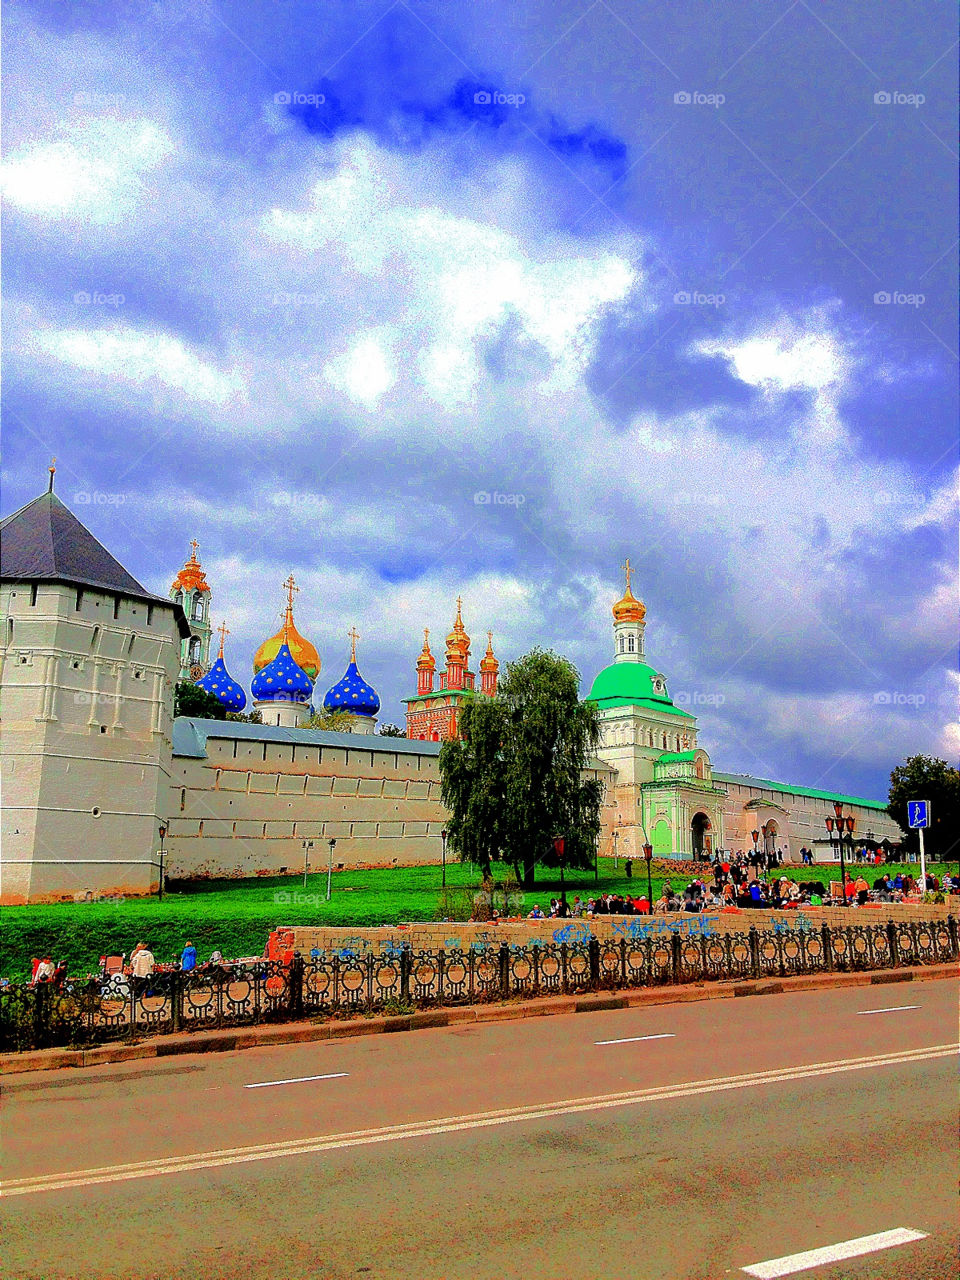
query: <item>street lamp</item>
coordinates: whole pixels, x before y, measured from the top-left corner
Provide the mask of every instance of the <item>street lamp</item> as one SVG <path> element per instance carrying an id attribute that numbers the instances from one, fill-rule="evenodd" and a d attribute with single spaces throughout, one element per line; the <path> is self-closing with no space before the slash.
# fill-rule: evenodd
<path id="1" fill-rule="evenodd" d="M 613 831 L 614 853 L 614 867 L 615 871 L 618 870 L 618 849 L 619 829 L 615 827 Z"/>
<path id="2" fill-rule="evenodd" d="M 168 828 L 164 822 L 159 823 L 159 837 L 160 841 L 159 860 L 159 872 L 158 901 L 162 901 L 164 884 L 164 843 Z"/>
<path id="3" fill-rule="evenodd" d="M 651 865 L 653 850 L 652 845 L 646 842 L 643 846 L 643 854 L 646 862 L 648 885 L 648 909 L 650 914 L 653 913 L 652 890 Z"/>
<path id="4" fill-rule="evenodd" d="M 330 901 L 332 889 L 332 875 L 333 855 L 336 843 L 335 838 L 330 838 L 328 841 L 329 852 L 328 871 L 327 889 L 326 894 L 326 901 Z"/>
<path id="5" fill-rule="evenodd" d="M 442 886 L 445 891 L 446 879 L 446 846 L 448 833 L 446 828 L 441 828 L 442 856 Z"/>
<path id="6" fill-rule="evenodd" d="M 752 834 L 753 844 L 754 848 L 753 850 L 756 855 L 758 848 L 758 843 L 761 832 L 757 829 L 754 829 L 751 834 Z"/>
<path id="7" fill-rule="evenodd" d="M 559 861 L 561 897 L 561 901 L 565 901 L 564 880 L 564 863 L 565 841 L 563 837 L 556 837 L 553 841 L 553 845 Z"/>
<path id="8" fill-rule="evenodd" d="M 837 800 L 834 804 L 835 818 L 825 817 L 825 822 L 832 847 L 832 833 L 835 828 L 837 832 L 841 875 L 841 905 L 845 906 L 847 901 L 846 886 L 846 877 L 843 842 L 845 831 L 850 841 L 852 850 L 855 819 L 851 816 L 844 816 L 842 812 L 842 803 Z"/>
<path id="9" fill-rule="evenodd" d="M 313 847 L 313 841 L 303 840 L 304 858 L 303 886 L 306 890 L 307 884 L 309 850 Z"/>

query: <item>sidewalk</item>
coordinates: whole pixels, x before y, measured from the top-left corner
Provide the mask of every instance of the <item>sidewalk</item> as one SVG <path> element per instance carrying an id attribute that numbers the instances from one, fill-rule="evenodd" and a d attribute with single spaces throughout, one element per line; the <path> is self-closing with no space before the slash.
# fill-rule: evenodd
<path id="1" fill-rule="evenodd" d="M 0 1054 L 0 1075 L 64 1068 L 91 1067 L 137 1059 L 206 1052 L 233 1051 L 261 1046 L 304 1043 L 363 1035 L 400 1032 L 465 1023 L 485 1022 L 760 995 L 956 978 L 959 970 L 955 963 L 908 968 L 840 973 L 822 973 L 773 979 L 657 987 L 518 1000 L 503 1003 L 431 1009 L 403 1016 L 374 1016 L 345 1020 L 305 1021 L 244 1026 L 151 1037 L 135 1043 L 114 1042 L 87 1049 L 51 1049 Z"/>

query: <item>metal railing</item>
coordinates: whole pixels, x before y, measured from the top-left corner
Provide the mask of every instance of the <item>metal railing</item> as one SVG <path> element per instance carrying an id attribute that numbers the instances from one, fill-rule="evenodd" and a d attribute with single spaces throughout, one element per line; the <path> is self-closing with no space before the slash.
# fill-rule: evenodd
<path id="1" fill-rule="evenodd" d="M 183 1032 L 303 1018 L 370 1013 L 412 1013 L 418 1009 L 647 986 L 767 978 L 835 971 L 876 970 L 947 962 L 958 958 L 958 922 L 952 915 L 938 922 L 908 921 L 784 931 L 758 930 L 708 936 L 661 935 L 640 940 L 591 938 L 587 941 L 414 951 L 405 946 L 387 954 L 296 956 L 288 963 L 269 961 L 242 962 L 190 973 L 163 971 L 141 980 L 120 975 L 67 981 L 58 989 L 49 984 L 8 986 L 0 991 L 0 1051 L 86 1044 L 169 1032 Z"/>

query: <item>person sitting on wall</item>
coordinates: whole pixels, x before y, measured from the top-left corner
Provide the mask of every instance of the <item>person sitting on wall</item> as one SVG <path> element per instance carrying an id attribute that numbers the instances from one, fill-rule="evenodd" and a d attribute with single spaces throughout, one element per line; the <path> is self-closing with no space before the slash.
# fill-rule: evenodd
<path id="1" fill-rule="evenodd" d="M 535 904 L 530 913 L 528 913 L 528 919 L 544 919 L 545 917 L 543 912 L 538 904 Z"/>
<path id="2" fill-rule="evenodd" d="M 665 914 L 672 909 L 670 905 L 670 898 L 666 886 L 664 886 L 661 896 L 654 905 L 654 914 Z"/>

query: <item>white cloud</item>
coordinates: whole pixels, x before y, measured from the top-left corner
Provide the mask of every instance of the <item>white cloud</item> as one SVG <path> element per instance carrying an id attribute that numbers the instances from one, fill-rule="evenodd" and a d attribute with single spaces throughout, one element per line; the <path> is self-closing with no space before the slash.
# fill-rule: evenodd
<path id="1" fill-rule="evenodd" d="M 178 338 L 162 332 L 138 330 L 127 326 L 119 326 L 109 329 L 41 330 L 32 337 L 39 349 L 57 360 L 94 376 L 106 383 L 118 384 L 154 394 L 158 392 L 182 395 L 191 400 L 222 406 L 243 393 L 242 379 L 236 371 L 225 373 L 202 359 L 186 344 Z"/>
<path id="2" fill-rule="evenodd" d="M 2 186 L 6 198 L 12 206 L 38 217 L 52 219 L 71 218 L 96 223 L 114 223 L 130 213 L 140 198 L 143 176 L 159 166 L 173 153 L 173 142 L 165 129 L 149 119 L 122 120 L 97 118 L 75 122 L 71 129 L 62 129 L 63 137 L 26 144 L 12 154 L 2 167 Z"/>

